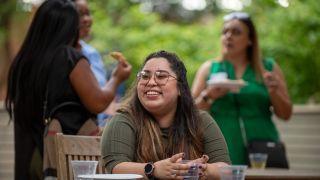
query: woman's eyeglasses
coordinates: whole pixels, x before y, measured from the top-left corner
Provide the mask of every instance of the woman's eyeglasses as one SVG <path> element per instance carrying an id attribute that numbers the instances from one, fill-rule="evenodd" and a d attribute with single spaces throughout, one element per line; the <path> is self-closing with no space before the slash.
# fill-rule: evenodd
<path id="1" fill-rule="evenodd" d="M 178 80 L 175 76 L 171 75 L 168 71 L 162 70 L 158 70 L 153 73 L 151 71 L 143 70 L 138 73 L 137 78 L 138 78 L 140 83 L 147 85 L 152 77 L 153 74 L 154 76 L 154 81 L 160 86 L 166 85 L 166 84 L 171 76 L 173 78 L 176 80 Z"/>
<path id="2" fill-rule="evenodd" d="M 249 14 L 248 14 L 244 12 L 234 12 L 232 13 L 231 13 L 225 16 L 224 15 L 224 19 L 223 17 L 224 21 L 228 21 L 234 19 L 246 20 L 250 19 L 250 18 Z"/>

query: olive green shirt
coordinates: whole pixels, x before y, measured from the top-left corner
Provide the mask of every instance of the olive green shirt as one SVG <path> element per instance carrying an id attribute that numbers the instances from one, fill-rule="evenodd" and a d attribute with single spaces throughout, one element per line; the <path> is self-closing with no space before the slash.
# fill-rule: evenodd
<path id="1" fill-rule="evenodd" d="M 136 158 L 136 150 L 137 144 L 136 136 L 137 130 L 135 126 L 130 117 L 124 114 L 118 113 L 113 116 L 110 122 L 106 126 L 102 136 L 101 144 L 101 148 L 103 164 L 107 169 L 108 172 L 112 172 L 112 169 L 118 164 L 122 162 L 134 162 Z M 208 113 L 204 111 L 200 111 L 200 119 L 202 120 L 201 127 L 203 131 L 203 136 L 202 143 L 203 141 L 204 154 L 208 155 L 209 159 L 208 163 L 219 162 L 225 162 L 230 164 L 230 161 L 227 146 L 224 138 L 219 128 L 216 123 Z M 162 140 L 166 145 L 168 140 L 168 129 L 161 129 L 162 133 Z"/>

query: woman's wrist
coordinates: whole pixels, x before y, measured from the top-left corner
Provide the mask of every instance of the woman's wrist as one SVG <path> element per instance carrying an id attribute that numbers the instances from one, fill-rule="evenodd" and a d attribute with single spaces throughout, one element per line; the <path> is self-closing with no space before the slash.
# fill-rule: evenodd
<path id="1" fill-rule="evenodd" d="M 117 88 L 122 82 L 122 79 L 120 77 L 116 76 L 111 76 L 111 77 L 108 82 L 109 82 L 111 83 L 107 86 L 113 85 L 117 90 Z"/>
<path id="2" fill-rule="evenodd" d="M 205 91 L 202 91 L 200 96 L 201 96 L 202 101 L 210 105 L 215 101 L 209 96 L 208 95 L 207 91 L 203 90 Z"/>
<path id="3" fill-rule="evenodd" d="M 209 179 L 218 179 L 220 178 L 219 171 L 221 170 L 218 170 L 222 167 L 227 166 L 229 165 L 223 162 L 218 162 L 216 163 L 207 163 L 207 166 L 205 174 L 206 174 L 206 178 Z"/>
<path id="4" fill-rule="evenodd" d="M 158 161 L 153 164 L 154 166 L 154 170 L 153 174 L 154 178 L 158 178 L 159 176 L 159 161 Z"/>

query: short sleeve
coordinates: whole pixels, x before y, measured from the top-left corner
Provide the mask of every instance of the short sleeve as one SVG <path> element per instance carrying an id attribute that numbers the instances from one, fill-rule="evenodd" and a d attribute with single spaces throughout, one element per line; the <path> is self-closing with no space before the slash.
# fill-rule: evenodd
<path id="1" fill-rule="evenodd" d="M 76 65 L 81 59 L 84 59 L 88 61 L 86 57 L 82 54 L 83 53 L 76 50 L 76 49 L 70 46 L 62 46 L 56 50 L 56 52 L 54 56 L 54 60 L 52 65 L 53 73 L 56 74 L 61 74 L 69 76 L 69 75 Z"/>
<path id="2" fill-rule="evenodd" d="M 70 69 L 73 69 L 79 61 L 80 59 L 84 59 L 88 60 L 87 59 L 83 54 L 83 53 L 78 51 L 75 49 L 71 47 L 66 47 L 65 50 L 66 55 L 69 65 Z"/>
<path id="3" fill-rule="evenodd" d="M 81 101 L 77 93 L 74 89 L 70 80 L 70 74 L 73 70 L 77 63 L 82 59 L 86 60 L 83 55 L 74 48 L 70 46 L 61 46 L 55 50 L 55 52 L 50 53 L 47 58 L 50 59 L 52 58 L 52 62 L 50 64 L 50 68 L 47 87 L 48 91 L 48 113 L 55 107 L 65 102 L 72 102 L 79 103 L 82 107 L 78 110 L 72 112 L 77 112 L 78 115 L 85 119 L 85 118 L 93 116 L 84 106 Z M 74 121 L 65 121 L 69 123 L 68 124 L 72 125 Z M 82 126 L 82 122 L 77 125 Z M 86 114 L 86 117 L 81 115 Z M 79 108 L 72 108 L 73 110 Z M 76 118 L 71 118 L 74 120 Z M 56 111 L 59 112 L 60 110 Z"/>
<path id="4" fill-rule="evenodd" d="M 220 162 L 224 162 L 230 164 L 230 159 L 227 147 L 227 145 L 220 129 L 215 121 L 208 113 L 204 111 L 200 111 L 200 115 L 202 122 L 202 126 L 204 134 L 203 133 L 204 139 L 203 138 L 204 148 L 204 154 L 208 155 L 209 159 L 208 163 Z"/>
<path id="5" fill-rule="evenodd" d="M 114 167 L 118 164 L 122 162 L 130 162 L 134 161 L 135 148 L 136 140 L 135 129 L 132 122 L 129 117 L 123 114 L 117 113 L 110 121 L 106 126 L 103 133 L 101 143 L 101 149 L 103 165 L 104 165 L 109 173 L 111 173 Z"/>

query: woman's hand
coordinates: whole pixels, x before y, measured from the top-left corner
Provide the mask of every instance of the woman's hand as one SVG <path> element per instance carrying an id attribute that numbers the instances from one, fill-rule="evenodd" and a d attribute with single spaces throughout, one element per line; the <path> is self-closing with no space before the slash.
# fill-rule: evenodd
<path id="1" fill-rule="evenodd" d="M 119 82 L 121 82 L 129 78 L 129 77 L 131 73 L 132 66 L 130 65 L 126 59 L 122 54 L 123 53 L 118 52 L 114 52 L 110 54 L 112 55 L 111 56 L 118 61 L 118 63 L 115 69 L 113 70 L 112 75 L 113 77 L 117 78 Z"/>
<path id="2" fill-rule="evenodd" d="M 154 163 L 155 168 L 154 171 L 154 176 L 159 179 L 182 179 L 184 178 L 180 176 L 188 172 L 190 165 L 186 164 L 182 164 L 178 162 L 183 158 L 184 154 L 185 153 L 180 153 L 174 155 L 170 158 L 165 159 Z"/>
<path id="3" fill-rule="evenodd" d="M 206 169 L 207 165 L 206 165 L 209 159 L 210 158 L 206 155 L 201 156 L 203 157 L 193 160 L 192 162 L 196 163 L 199 167 L 199 174 L 200 178 L 204 176 L 205 174 Z"/>
<path id="4" fill-rule="evenodd" d="M 203 157 L 194 160 L 194 162 L 198 164 L 200 172 L 199 170 L 199 173 L 200 179 L 218 179 L 219 177 L 219 168 L 224 166 L 228 166 L 228 164 L 223 162 L 211 163 L 207 163 L 209 159 L 210 158 L 206 155 L 201 156 Z"/>
<path id="5" fill-rule="evenodd" d="M 220 178 L 219 171 L 220 168 L 226 166 L 228 166 L 228 164 L 223 162 L 219 162 L 215 163 L 211 163 L 211 164 L 209 163 L 203 164 L 201 169 L 203 173 L 202 175 L 201 173 L 200 179 L 218 179 Z"/>
<path id="6" fill-rule="evenodd" d="M 219 98 L 224 96 L 225 95 L 229 92 L 229 89 L 225 88 L 221 88 L 217 87 L 208 86 L 205 91 L 207 91 L 207 96 L 211 98 L 213 100 L 215 100 Z"/>
<path id="7" fill-rule="evenodd" d="M 270 94 L 275 93 L 277 91 L 280 84 L 280 80 L 279 76 L 272 72 L 267 72 L 263 73 L 263 79 L 264 83 L 266 86 Z"/>
<path id="8" fill-rule="evenodd" d="M 265 71 L 263 74 L 263 80 L 268 90 L 271 100 L 272 105 L 275 113 L 278 117 L 285 120 L 289 120 L 292 113 L 292 104 L 289 96 L 287 87 L 285 79 L 283 74 L 280 68 L 276 63 L 272 72 Z"/>

